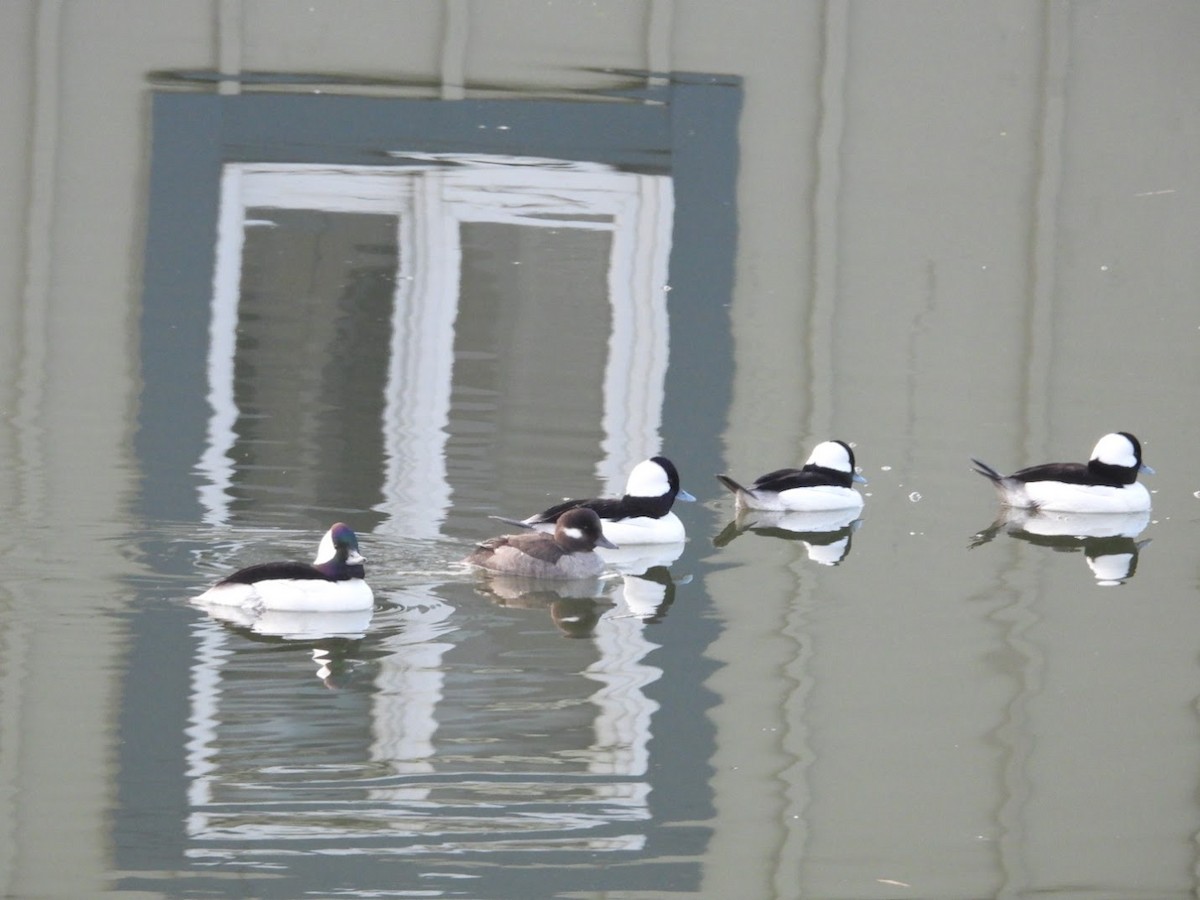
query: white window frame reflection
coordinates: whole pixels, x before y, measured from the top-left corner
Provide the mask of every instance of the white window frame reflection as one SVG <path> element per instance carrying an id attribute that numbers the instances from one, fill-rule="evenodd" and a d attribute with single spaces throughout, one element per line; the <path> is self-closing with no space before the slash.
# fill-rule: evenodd
<path id="1" fill-rule="evenodd" d="M 396 217 L 398 251 L 383 425 L 385 461 L 381 532 L 425 539 L 439 536 L 451 495 L 445 466 L 462 257 L 461 228 L 467 222 L 608 231 L 611 245 L 607 277 L 612 329 L 608 336 L 602 414 L 603 441 L 596 471 L 607 493 L 621 494 L 629 471 L 639 460 L 658 453 L 669 344 L 666 293 L 674 208 L 670 177 L 621 172 L 600 164 L 488 156 L 408 156 L 397 166 L 334 166 L 299 164 L 227 164 L 222 174 L 207 372 L 210 415 L 206 445 L 197 467 L 205 479 L 199 496 L 208 524 L 229 525 L 236 464 L 232 457 L 239 414 L 234 389 L 240 286 L 246 229 L 258 226 L 247 211 L 271 208 Z M 656 646 L 645 639 L 639 619 L 621 617 L 595 636 L 599 660 L 580 676 L 601 683 L 591 698 L 597 709 L 587 771 L 619 779 L 594 785 L 595 799 L 622 821 L 646 819 L 648 755 L 651 719 L 657 706 L 642 690 L 662 673 L 639 662 Z M 437 637 L 448 627 L 449 608 L 416 588 L 389 597 L 412 616 L 411 628 L 387 641 L 391 655 L 381 660 L 373 709 L 371 757 L 392 764 L 399 775 L 432 772 L 438 707 L 444 696 L 442 657 L 452 646 Z M 226 824 L 210 804 L 220 778 L 220 710 L 229 637 L 221 626 L 206 622 L 192 673 L 192 714 L 188 752 L 192 837 L 220 841 Z M 636 849 L 645 837 L 638 832 L 590 838 L 585 827 L 578 841 L 593 850 Z M 427 792 L 419 785 L 376 789 L 373 800 L 385 804 L 420 802 Z"/>
<path id="2" fill-rule="evenodd" d="M 208 363 L 208 398 L 211 409 L 206 446 L 197 467 L 205 479 L 199 493 L 207 524 L 228 525 L 235 465 L 232 458 L 238 412 L 233 387 L 241 271 L 246 229 L 256 225 L 247 211 L 267 208 L 395 216 L 398 223 L 398 254 L 383 428 L 386 471 L 380 510 L 387 516 L 377 531 L 419 538 L 436 538 L 446 517 L 451 493 L 444 462 L 453 374 L 454 323 L 457 316 L 462 255 L 461 226 L 466 223 L 504 223 L 538 227 L 607 231 L 612 239 L 606 285 L 612 313 L 604 380 L 603 439 L 597 472 L 606 493 L 621 494 L 629 470 L 642 459 L 658 453 L 668 354 L 667 281 L 674 208 L 670 177 L 617 171 L 601 164 L 497 156 L 407 155 L 403 167 L 329 166 L 310 164 L 228 164 L 222 174 Z"/>

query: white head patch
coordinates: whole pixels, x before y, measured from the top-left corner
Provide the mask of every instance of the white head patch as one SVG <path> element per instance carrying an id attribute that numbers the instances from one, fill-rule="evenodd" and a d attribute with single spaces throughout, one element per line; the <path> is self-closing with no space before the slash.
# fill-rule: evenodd
<path id="1" fill-rule="evenodd" d="M 584 536 L 582 531 L 578 528 L 574 527 L 565 527 L 562 531 L 562 533 L 573 540 L 582 540 Z"/>
<path id="2" fill-rule="evenodd" d="M 662 496 L 668 493 L 670 489 L 670 484 L 667 474 L 660 465 L 652 460 L 647 459 L 635 466 L 629 476 L 626 486 L 626 494 L 641 497 L 655 497 Z"/>
<path id="3" fill-rule="evenodd" d="M 318 565 L 333 561 L 337 554 L 337 548 L 334 543 L 333 534 L 334 528 L 332 527 L 322 536 L 313 564 Z M 355 548 L 349 548 L 346 562 L 351 565 L 359 565 L 365 563 L 365 559 Z"/>
<path id="4" fill-rule="evenodd" d="M 325 533 L 320 542 L 318 548 L 314 561 L 314 565 L 317 565 L 334 560 L 336 553 L 336 547 L 333 545 L 332 528 Z"/>
<path id="5" fill-rule="evenodd" d="M 1110 433 L 1101 438 L 1095 446 L 1091 458 L 1107 465 L 1117 466 L 1129 468 L 1136 468 L 1139 464 L 1132 444 L 1127 437 L 1118 433 Z"/>
<path id="6" fill-rule="evenodd" d="M 835 441 L 826 441 L 816 445 L 806 463 L 841 472 L 849 473 L 851 469 L 850 460 L 845 448 L 839 443 Z"/>

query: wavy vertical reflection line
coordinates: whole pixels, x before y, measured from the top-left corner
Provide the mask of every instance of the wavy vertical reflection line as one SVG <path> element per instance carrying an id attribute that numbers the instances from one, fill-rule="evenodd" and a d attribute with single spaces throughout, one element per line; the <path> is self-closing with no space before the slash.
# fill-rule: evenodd
<path id="1" fill-rule="evenodd" d="M 244 4 L 243 0 L 219 0 L 216 13 L 217 37 L 217 62 L 218 72 L 222 76 L 218 83 L 217 90 L 220 95 L 229 96 L 241 93 L 241 80 L 243 57 L 243 38 Z"/>
<path id="2" fill-rule="evenodd" d="M 5 723 L 4 740 L 0 742 L 0 827 L 4 828 L 0 841 L 0 891 L 6 896 L 15 896 L 14 884 L 10 880 L 16 873 L 18 854 L 21 795 L 20 782 L 20 760 L 26 751 L 22 737 L 22 729 L 17 725 L 21 721 L 29 649 L 32 643 L 26 617 L 12 614 L 12 608 L 19 603 L 7 592 L 0 607 L 8 606 L 4 613 L 5 628 L 0 629 L 0 722 Z"/>
<path id="3" fill-rule="evenodd" d="M 794 643 L 795 653 L 783 670 L 790 688 L 783 695 L 783 721 L 785 725 L 781 738 L 781 753 L 791 762 L 777 773 L 781 797 L 779 829 L 781 844 L 777 858 L 777 869 L 772 880 L 776 897 L 794 896 L 803 881 L 800 876 L 806 856 L 809 836 L 808 808 L 812 793 L 808 772 L 815 761 L 807 718 L 809 697 L 815 686 L 810 670 L 815 650 L 811 633 L 809 608 L 816 591 L 816 581 L 801 545 L 796 544 L 797 557 L 787 568 L 795 577 L 795 595 L 787 613 L 781 634 Z"/>
<path id="4" fill-rule="evenodd" d="M 36 43 L 33 56 L 35 70 L 29 107 L 31 137 L 28 144 L 27 205 L 25 212 L 24 275 L 22 294 L 15 316 L 15 367 L 3 373 L 15 383 L 14 413 L 6 424 L 5 444 L 13 446 L 15 462 L 6 514 L 24 522 L 42 521 L 47 498 L 44 463 L 46 447 L 44 418 L 47 374 L 49 311 L 52 262 L 50 257 L 58 147 L 61 4 L 55 2 L 39 3 L 36 13 Z M 0 824 L 10 826 L 0 843 L 0 892 L 8 895 L 21 876 L 18 825 L 27 815 L 21 786 L 25 708 L 29 699 L 27 653 L 33 642 L 26 615 L 13 614 L 26 604 L 21 597 L 24 585 L 8 595 L 9 613 L 0 643 L 0 721 L 5 724 L 0 754 Z"/>
<path id="5" fill-rule="evenodd" d="M 55 171 L 58 165 L 59 67 L 57 44 L 61 12 L 58 2 L 38 6 L 36 73 L 30 107 L 32 121 L 28 173 L 28 203 L 25 219 L 25 277 L 18 317 L 17 382 L 16 413 L 14 420 L 18 465 L 16 508 L 22 512 L 25 521 L 38 521 L 46 503 L 43 461 L 46 455 L 44 416 L 52 262 L 50 254 L 55 198 Z"/>
<path id="6" fill-rule="evenodd" d="M 813 240 L 813 278 L 806 336 L 808 404 L 804 430 L 807 437 L 829 434 L 834 424 L 833 398 L 835 394 L 833 354 L 840 246 L 841 155 L 845 124 L 845 98 L 849 48 L 849 4 L 843 0 L 829 0 L 822 6 L 821 62 L 818 117 L 814 146 L 815 172 L 811 211 Z M 803 871 L 809 837 L 807 811 L 812 792 L 808 773 L 814 761 L 806 715 L 813 684 L 810 676 L 811 658 L 818 652 L 807 633 L 807 606 L 815 591 L 815 580 L 802 556 L 789 567 L 795 576 L 795 595 L 782 633 L 795 643 L 795 654 L 785 670 L 792 687 L 783 698 L 781 748 L 793 761 L 778 773 L 782 790 L 780 833 L 782 844 L 771 881 L 778 896 L 791 896 L 804 882 Z"/>
<path id="7" fill-rule="evenodd" d="M 673 70 L 672 44 L 674 19 L 674 0 L 650 0 L 647 16 L 646 31 L 646 51 L 647 69 L 651 74 L 647 79 L 647 87 L 665 87 L 670 80 L 666 77 L 652 73 L 667 73 Z"/>
<path id="8" fill-rule="evenodd" d="M 1037 168 L 1031 212 L 1029 255 L 1030 281 L 1025 310 L 1025 362 L 1020 389 L 1024 429 L 1022 441 L 1025 459 L 1044 458 L 1049 424 L 1050 383 L 1055 342 L 1053 309 L 1056 280 L 1057 213 L 1062 186 L 1062 162 L 1065 109 L 1065 83 L 1070 57 L 1070 4 L 1048 4 L 1044 9 L 1041 72 L 1041 118 L 1035 150 Z M 995 620 L 1006 623 L 1005 643 L 1018 660 L 1018 688 L 995 735 L 1008 754 L 1003 770 L 1004 798 L 996 816 L 1000 830 L 998 862 L 1003 879 L 999 897 L 1023 896 L 1030 884 L 1025 819 L 1032 792 L 1027 769 L 1033 749 L 1032 727 L 1028 720 L 1027 706 L 1043 689 L 1045 659 L 1039 647 L 1026 636 L 1039 619 L 1019 588 L 1012 584 L 1002 592 L 1014 598 L 1010 606 L 996 613 Z M 1033 591 L 1029 597 L 1036 598 L 1041 592 Z"/>
<path id="9" fill-rule="evenodd" d="M 213 276 L 208 352 L 206 362 L 208 384 L 207 399 L 210 410 L 205 446 L 196 468 L 205 478 L 197 489 L 207 525 L 228 525 L 235 469 L 232 453 L 236 440 L 236 427 L 239 416 L 234 385 L 242 260 L 244 250 L 246 221 L 242 204 L 243 170 L 237 166 L 226 166 L 222 173 L 216 254 Z"/>
<path id="10" fill-rule="evenodd" d="M 470 28 L 468 0 L 445 0 L 442 4 L 443 16 L 440 68 L 440 96 L 442 100 L 463 100 L 466 95 L 466 61 Z"/>
<path id="11" fill-rule="evenodd" d="M 1026 364 L 1022 371 L 1021 402 L 1025 414 L 1024 459 L 1045 459 L 1048 426 L 1052 421 L 1049 408 L 1055 343 L 1054 311 L 1057 271 L 1058 211 L 1062 189 L 1063 149 L 1066 110 L 1065 83 L 1070 63 L 1069 4 L 1046 4 L 1043 26 L 1043 54 L 1041 72 L 1041 116 L 1035 155 L 1037 165 L 1029 233 L 1030 283 L 1026 298 L 1025 323 Z"/>
<path id="12" fill-rule="evenodd" d="M 824 6 L 819 104 L 814 157 L 816 164 L 812 210 L 814 243 L 812 292 L 805 338 L 809 397 L 806 435 L 827 434 L 833 425 L 832 398 L 834 394 L 833 347 L 840 249 L 838 242 L 840 228 L 841 154 L 845 123 L 845 97 L 849 39 L 848 4 L 843 0 L 832 0 Z"/>
<path id="13" fill-rule="evenodd" d="M 1028 705 L 1043 692 L 1046 660 L 1043 651 L 1028 635 L 1041 620 L 1032 605 L 1039 592 L 1034 589 L 1024 589 L 1009 577 L 1002 577 L 1000 586 L 986 595 L 1007 598 L 1007 602 L 987 617 L 1003 628 L 1002 642 L 1013 663 L 1015 686 L 1011 699 L 1003 708 L 1003 716 L 992 733 L 1002 755 L 1000 770 L 1001 795 L 996 813 L 998 831 L 997 860 L 1001 883 L 997 897 L 1024 897 L 1031 884 L 1027 854 L 1028 840 L 1027 815 L 1033 792 L 1027 768 L 1034 749 L 1034 728 L 1029 719 Z M 1004 567 L 1006 572 L 1022 571 L 1022 567 L 1015 561 Z"/>

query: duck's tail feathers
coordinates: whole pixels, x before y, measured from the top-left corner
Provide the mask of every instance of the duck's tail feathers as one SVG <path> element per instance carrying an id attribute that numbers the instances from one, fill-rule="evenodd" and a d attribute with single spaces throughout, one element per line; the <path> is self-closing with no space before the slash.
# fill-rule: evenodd
<path id="1" fill-rule="evenodd" d="M 736 495 L 740 493 L 747 493 L 746 489 L 732 478 L 724 474 L 717 474 L 715 477 L 731 492 Z"/>
<path id="2" fill-rule="evenodd" d="M 527 529 L 534 530 L 534 525 L 522 520 L 520 520 L 498 515 L 490 515 L 489 518 L 522 528 Z"/>
<path id="3" fill-rule="evenodd" d="M 971 458 L 971 462 L 975 465 L 974 471 L 990 480 L 995 484 L 999 485 L 1005 476 L 998 472 L 993 468 L 987 464 L 975 458 Z"/>
<path id="4" fill-rule="evenodd" d="M 751 490 L 746 488 L 729 476 L 723 474 L 719 474 L 715 476 L 726 488 L 734 494 L 740 504 L 748 506 L 753 506 L 756 499 L 755 493 Z"/>

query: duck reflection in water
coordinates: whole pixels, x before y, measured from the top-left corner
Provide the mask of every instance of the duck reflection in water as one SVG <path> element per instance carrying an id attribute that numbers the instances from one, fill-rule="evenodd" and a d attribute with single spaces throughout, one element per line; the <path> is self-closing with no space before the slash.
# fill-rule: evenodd
<path id="1" fill-rule="evenodd" d="M 651 567 L 637 574 L 622 574 L 622 583 L 616 595 L 618 606 L 622 605 L 627 611 L 620 614 L 633 616 L 646 624 L 656 624 L 663 621 L 675 600 L 676 584 L 689 582 L 691 576 L 676 580 L 665 565 Z"/>
<path id="2" fill-rule="evenodd" d="M 269 610 L 257 611 L 242 608 L 210 606 L 204 608 L 210 618 L 254 644 L 267 645 L 295 645 L 297 652 L 308 649 L 316 669 L 314 674 L 328 689 L 337 690 L 347 687 L 360 663 L 358 649 L 370 626 L 373 610 L 338 613 L 311 613 Z"/>
<path id="3" fill-rule="evenodd" d="M 685 542 L 679 542 L 622 546 L 615 548 L 597 548 L 596 552 L 612 571 L 625 575 L 640 575 L 654 568 L 670 566 L 681 556 L 685 548 Z"/>
<path id="4" fill-rule="evenodd" d="M 243 633 L 290 641 L 316 640 L 329 637 L 358 638 L 365 636 L 370 624 L 374 609 L 369 609 L 339 612 L 313 612 L 255 609 L 241 607 L 197 604 L 213 619 L 224 623 Z"/>
<path id="5" fill-rule="evenodd" d="M 606 614 L 619 618 L 636 618 L 646 624 L 656 624 L 662 621 L 674 602 L 677 583 L 687 583 L 691 578 L 675 580 L 667 566 L 653 566 L 636 574 L 621 574 L 619 583 L 612 577 L 556 583 L 505 575 L 489 575 L 479 584 L 479 592 L 499 606 L 522 609 L 548 609 L 554 623 L 566 637 L 590 637 Z"/>
<path id="6" fill-rule="evenodd" d="M 480 580 L 477 591 L 498 606 L 514 609 L 543 610 L 548 611 L 554 624 L 564 636 L 574 638 L 591 637 L 602 616 L 613 604 L 605 595 L 607 588 L 605 580 L 598 577 L 554 582 L 543 579 L 502 574 L 488 573 Z"/>
<path id="7" fill-rule="evenodd" d="M 853 534 L 862 525 L 861 510 L 856 508 L 810 512 L 773 511 L 739 508 L 737 515 L 713 541 L 714 546 L 721 548 L 748 531 L 761 536 L 799 542 L 804 548 L 810 560 L 818 565 L 837 566 L 850 554 Z"/>
<path id="8" fill-rule="evenodd" d="M 1120 585 L 1134 576 L 1141 550 L 1150 543 L 1150 539 L 1135 540 L 1149 523 L 1149 511 L 1125 513 L 1063 513 L 1014 508 L 1005 508 L 991 525 L 974 535 L 969 546 L 973 549 L 989 542 L 1003 531 L 1012 537 L 1061 552 L 1081 551 L 1098 585 L 1106 586 Z"/>
<path id="9" fill-rule="evenodd" d="M 635 617 L 648 624 L 661 622 L 674 601 L 676 585 L 689 583 L 690 577 L 673 578 L 669 568 L 682 555 L 686 543 L 680 542 L 634 545 L 606 549 L 598 548 L 596 552 L 611 570 L 620 576 L 621 581 L 614 594 L 614 600 L 618 608 L 614 615 Z"/>

